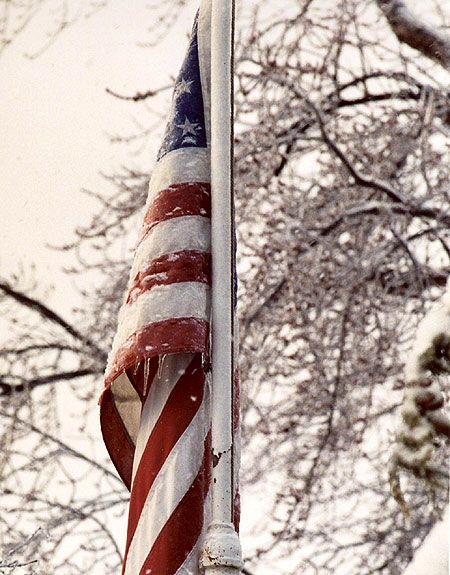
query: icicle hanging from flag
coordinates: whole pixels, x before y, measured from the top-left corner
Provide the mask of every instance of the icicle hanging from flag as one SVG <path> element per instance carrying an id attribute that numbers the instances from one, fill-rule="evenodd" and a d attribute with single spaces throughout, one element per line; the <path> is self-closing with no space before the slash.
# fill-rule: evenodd
<path id="1" fill-rule="evenodd" d="M 209 355 L 211 262 L 210 245 L 210 2 L 202 2 L 194 27 L 187 55 L 175 85 L 171 115 L 151 180 L 141 239 L 138 244 L 131 273 L 127 298 L 120 312 L 118 329 L 107 366 L 104 391 L 100 400 L 102 433 L 111 458 L 124 482 L 131 491 L 127 541 L 123 570 L 124 575 L 198 573 L 198 556 L 203 534 L 208 525 L 210 512 L 211 450 L 210 392 L 207 370 Z"/>

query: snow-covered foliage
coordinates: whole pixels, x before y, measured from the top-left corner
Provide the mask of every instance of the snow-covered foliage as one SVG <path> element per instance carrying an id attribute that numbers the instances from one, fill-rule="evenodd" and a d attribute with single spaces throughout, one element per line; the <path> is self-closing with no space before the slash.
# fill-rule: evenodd
<path id="1" fill-rule="evenodd" d="M 439 436 L 450 437 L 450 421 L 444 411 L 444 399 L 436 375 L 450 373 L 450 285 L 448 281 L 446 291 L 436 306 L 428 312 L 418 327 L 414 343 L 405 366 L 405 389 L 401 413 L 402 421 L 397 432 L 397 441 L 391 461 L 390 470 L 390 479 L 392 492 L 405 514 L 409 517 L 409 510 L 401 490 L 398 474 L 400 466 L 409 470 L 424 481 L 434 506 L 434 489 L 445 486 L 444 479 L 448 479 L 448 468 L 433 464 L 433 456 L 439 445 Z"/>
<path id="2" fill-rule="evenodd" d="M 426 315 L 420 323 L 417 330 L 414 344 L 406 362 L 405 373 L 405 379 L 407 383 L 415 381 L 427 373 L 450 373 L 450 282 L 448 282 L 445 292 L 437 304 Z"/>

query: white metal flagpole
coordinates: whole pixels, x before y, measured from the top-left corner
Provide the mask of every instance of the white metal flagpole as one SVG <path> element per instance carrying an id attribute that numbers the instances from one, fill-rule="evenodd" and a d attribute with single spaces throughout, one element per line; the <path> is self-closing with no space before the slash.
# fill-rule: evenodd
<path id="1" fill-rule="evenodd" d="M 234 501 L 233 412 L 233 382 L 235 369 L 234 308 L 235 301 L 234 256 L 234 206 L 232 181 L 233 101 L 232 87 L 233 63 L 233 25 L 234 11 L 233 0 L 211 0 L 211 191 L 212 295 L 211 308 L 212 350 L 211 355 L 212 377 L 212 442 L 213 464 L 211 489 L 212 499 L 212 520 L 207 532 L 201 558 L 201 565 L 206 575 L 237 575 L 243 568 L 239 538 L 233 525 Z"/>

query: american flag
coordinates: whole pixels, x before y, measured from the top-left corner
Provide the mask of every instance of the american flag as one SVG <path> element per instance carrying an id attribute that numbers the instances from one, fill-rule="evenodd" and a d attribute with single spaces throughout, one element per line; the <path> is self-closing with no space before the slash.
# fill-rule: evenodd
<path id="1" fill-rule="evenodd" d="M 210 251 L 209 67 L 210 11 L 202 6 L 195 22 L 188 51 L 175 85 L 171 115 L 151 181 L 141 237 L 137 247 L 131 272 L 127 298 L 120 312 L 118 329 L 108 363 L 101 402 L 101 423 L 104 439 L 111 458 L 124 482 L 131 491 L 126 548 L 123 569 L 124 575 L 173 575 L 177 573 L 198 573 L 198 556 L 203 534 L 208 522 L 211 467 L 209 387 L 208 375 L 211 256 Z"/>

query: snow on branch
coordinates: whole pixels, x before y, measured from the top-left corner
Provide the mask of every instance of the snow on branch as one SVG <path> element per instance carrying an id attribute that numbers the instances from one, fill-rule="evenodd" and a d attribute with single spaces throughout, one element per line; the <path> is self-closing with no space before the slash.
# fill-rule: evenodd
<path id="1" fill-rule="evenodd" d="M 377 0 L 377 3 L 383 12 L 392 30 L 400 42 L 402 42 L 419 51 L 424 55 L 438 62 L 445 68 L 450 70 L 450 36 L 441 32 L 440 30 L 425 22 L 416 15 L 408 8 L 403 0 Z"/>

